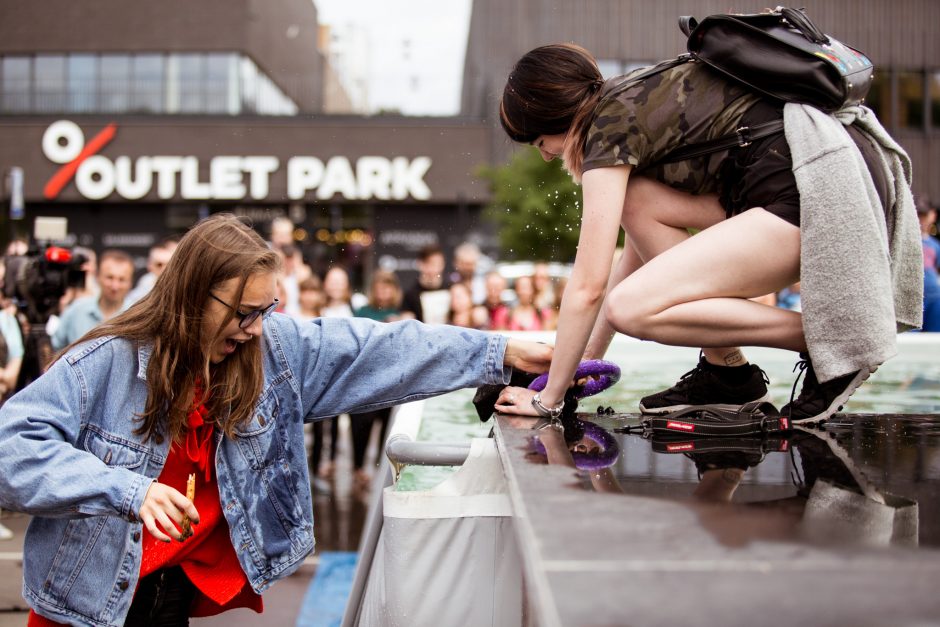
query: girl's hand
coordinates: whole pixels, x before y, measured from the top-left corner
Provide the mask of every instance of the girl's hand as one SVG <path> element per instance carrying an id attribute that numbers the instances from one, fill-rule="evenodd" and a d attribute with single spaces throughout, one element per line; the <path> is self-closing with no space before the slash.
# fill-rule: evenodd
<path id="1" fill-rule="evenodd" d="M 532 399 L 536 392 L 526 388 L 509 386 L 503 389 L 496 401 L 495 408 L 498 412 L 507 414 L 537 417 L 539 416 L 532 404 Z"/>
<path id="2" fill-rule="evenodd" d="M 150 485 L 140 510 L 138 516 L 150 534 L 159 541 L 170 542 L 172 538 L 181 542 L 188 538 L 179 531 L 184 515 L 189 517 L 192 522 L 198 524 L 199 520 L 199 514 L 193 503 L 184 495 L 170 486 L 155 481 Z"/>
<path id="3" fill-rule="evenodd" d="M 547 372 L 551 364 L 554 347 L 545 344 L 512 338 L 508 342 L 504 357 L 504 365 L 527 372 L 539 374 Z"/>

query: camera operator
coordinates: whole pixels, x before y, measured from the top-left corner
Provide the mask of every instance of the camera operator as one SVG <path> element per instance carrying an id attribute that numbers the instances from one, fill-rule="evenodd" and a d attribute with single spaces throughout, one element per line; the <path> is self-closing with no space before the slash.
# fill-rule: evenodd
<path id="1" fill-rule="evenodd" d="M 94 327 L 124 310 L 129 303 L 127 296 L 131 288 L 134 268 L 132 257 L 125 252 L 117 250 L 106 250 L 101 254 L 98 265 L 97 278 L 100 294 L 77 299 L 62 312 L 57 326 L 51 337 L 52 348 L 57 351 L 72 343 Z"/>

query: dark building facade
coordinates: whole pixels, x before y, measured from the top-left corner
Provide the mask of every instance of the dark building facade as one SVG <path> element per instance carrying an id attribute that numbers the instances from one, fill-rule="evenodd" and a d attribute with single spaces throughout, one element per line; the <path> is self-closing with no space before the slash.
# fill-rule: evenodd
<path id="1" fill-rule="evenodd" d="M 68 217 L 71 243 L 99 250 L 115 247 L 133 252 L 141 265 L 149 246 L 169 234 L 179 233 L 207 214 L 227 210 L 250 218 L 263 235 L 274 218 L 288 216 L 298 226 L 295 236 L 315 270 L 338 262 L 349 266 L 358 285 L 378 265 L 409 273 L 419 248 L 435 242 L 448 250 L 479 231 L 479 214 L 488 192 L 473 173 L 489 152 L 489 131 L 482 121 L 462 118 L 359 117 L 322 114 L 326 58 L 317 47 L 317 13 L 312 0 L 205 0 L 197 3 L 106 0 L 89 5 L 58 0 L 24 3 L 0 0 L 0 171 L 6 175 L 4 235 L 27 233 L 35 216 Z M 11 171 L 18 171 L 22 182 L 23 218 L 10 221 Z"/>
<path id="2" fill-rule="evenodd" d="M 712 14 L 732 12 L 760 12 L 765 4 L 730 4 L 717 0 L 520 0 L 511 3 L 496 0 L 474 0 L 462 92 L 462 114 L 488 120 L 494 130 L 491 159 L 500 160 L 511 150 L 496 122 L 497 102 L 511 66 L 523 53 L 539 45 L 568 41 L 580 44 L 595 54 L 606 77 L 685 52 L 685 39 L 677 25 L 677 16 L 690 15 L 700 18 Z M 935 0 L 807 0 L 799 4 L 823 31 L 865 52 L 876 67 L 875 81 L 867 102 L 910 155 L 914 164 L 915 190 L 929 194 L 935 203 L 940 203 L 940 3 Z"/>
<path id="3" fill-rule="evenodd" d="M 29 232 L 35 216 L 67 216 L 73 242 L 101 250 L 112 246 L 127 249 L 142 263 L 149 245 L 212 212 L 232 211 L 251 218 L 264 235 L 274 217 L 290 216 L 309 261 L 320 271 L 335 261 L 351 266 L 358 285 L 377 265 L 409 273 L 419 248 L 435 242 L 448 251 L 468 238 L 494 253 L 495 243 L 481 216 L 490 191 L 475 173 L 481 164 L 502 162 L 512 150 L 495 121 L 499 93 L 511 64 L 528 49 L 548 42 L 576 41 L 594 52 L 607 76 L 680 53 L 684 43 L 675 18 L 685 13 L 700 16 L 728 10 L 718 1 L 643 0 L 521 1 L 474 0 L 465 61 L 461 114 L 451 118 L 325 115 L 324 82 L 332 72 L 317 44 L 317 11 L 311 0 L 221 0 L 146 2 L 139 0 L 103 0 L 90 4 L 62 0 L 0 1 L 0 188 L 3 211 L 0 239 Z M 914 160 L 916 188 L 940 200 L 940 5 L 936 0 L 869 1 L 830 0 L 810 2 L 806 10 L 825 31 L 867 52 L 879 70 L 869 101 Z"/>

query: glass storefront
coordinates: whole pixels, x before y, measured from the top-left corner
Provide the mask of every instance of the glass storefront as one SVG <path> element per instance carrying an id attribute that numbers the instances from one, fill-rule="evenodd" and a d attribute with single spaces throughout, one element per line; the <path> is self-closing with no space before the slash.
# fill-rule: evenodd
<path id="1" fill-rule="evenodd" d="M 51 113 L 227 114 L 296 115 L 299 107 L 248 57 L 239 53 L 198 53 L 137 54 L 45 54 L 0 57 L 0 113 L 38 114 Z"/>

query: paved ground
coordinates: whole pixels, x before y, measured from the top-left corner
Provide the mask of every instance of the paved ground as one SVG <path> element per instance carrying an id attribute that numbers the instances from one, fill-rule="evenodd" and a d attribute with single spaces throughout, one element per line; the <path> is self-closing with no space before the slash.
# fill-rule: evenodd
<path id="1" fill-rule="evenodd" d="M 367 495 L 355 489 L 351 480 L 351 455 L 347 425 L 344 419 L 341 423 L 340 441 L 335 476 L 331 483 L 333 495 L 314 494 L 314 513 L 318 551 L 356 551 L 366 512 Z M 234 610 L 215 617 L 191 620 L 193 627 L 248 627 L 262 624 L 289 627 L 295 624 L 306 591 L 316 571 L 317 556 L 315 552 L 295 574 L 277 583 L 264 594 L 265 611 L 262 615 L 246 610 Z M 16 533 L 12 540 L 0 541 L 0 627 L 26 627 L 28 608 L 21 595 L 23 536 L 29 520 L 28 516 L 4 512 L 0 521 Z M 369 460 L 375 456 L 375 445 L 369 451 Z"/>

